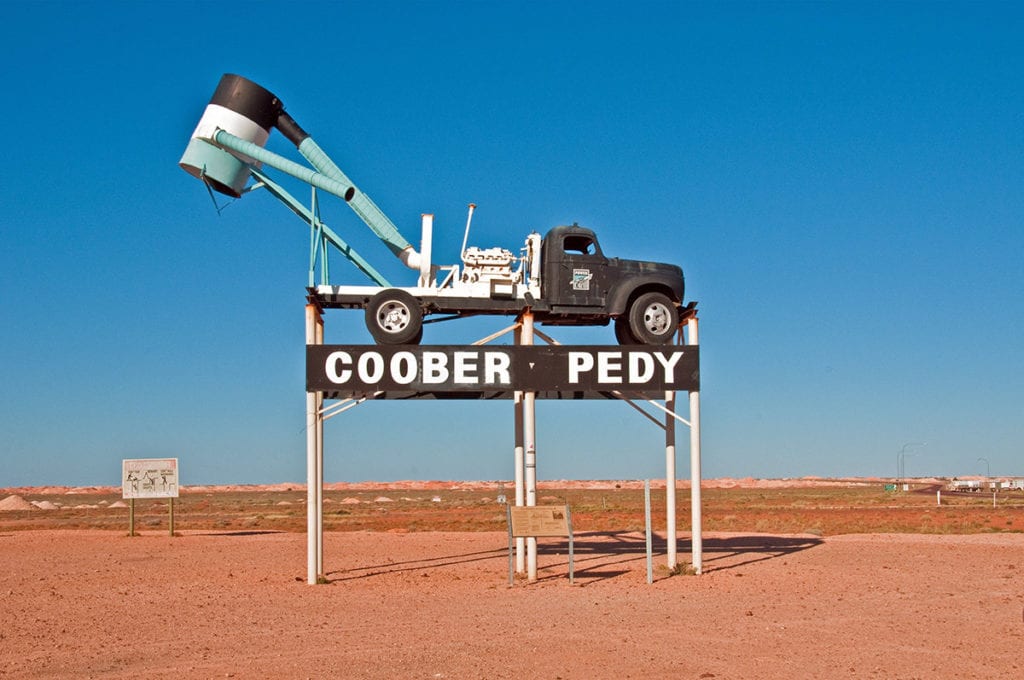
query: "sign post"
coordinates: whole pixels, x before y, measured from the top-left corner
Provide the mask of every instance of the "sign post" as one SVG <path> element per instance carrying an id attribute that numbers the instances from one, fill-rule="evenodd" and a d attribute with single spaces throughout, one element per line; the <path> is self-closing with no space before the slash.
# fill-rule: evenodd
<path id="1" fill-rule="evenodd" d="M 322 312 L 311 299 L 307 307 L 306 348 L 307 478 L 307 583 L 319 583 L 322 573 L 322 478 L 324 421 L 369 400 L 448 399 L 512 400 L 514 405 L 514 471 L 515 507 L 529 512 L 536 508 L 536 463 L 535 400 L 619 399 L 665 430 L 667 555 L 669 569 L 677 568 L 676 493 L 676 420 L 690 430 L 691 496 L 691 556 L 694 573 L 702 574 L 703 550 L 701 501 L 700 402 L 700 352 L 695 301 L 682 311 L 676 345 L 562 345 L 533 327 L 531 309 L 524 309 L 515 325 L 470 345 L 325 345 Z M 515 544 L 515 572 L 525 572 L 529 581 L 536 580 L 536 535 L 525 532 L 510 536 Z M 689 420 L 677 413 L 676 392 L 689 392 Z M 515 344 L 498 346 L 486 344 L 509 331 L 515 331 Z M 664 423 L 633 402 L 642 400 L 665 413 Z M 549 346 L 534 345 L 532 335 L 539 335 Z M 323 406 L 325 400 L 339 401 L 330 407 Z"/>
<path id="2" fill-rule="evenodd" d="M 129 500 L 129 508 L 130 536 L 135 536 L 135 498 L 169 498 L 169 534 L 174 537 L 174 500 L 179 494 L 178 458 L 167 458 L 165 459 L 123 459 L 122 464 L 122 498 Z"/>
<path id="3" fill-rule="evenodd" d="M 535 543 L 537 537 L 567 537 L 569 550 L 569 576 L 570 584 L 574 584 L 574 549 L 570 505 L 558 506 L 516 506 L 506 505 L 509 542 L 509 586 L 513 585 L 513 539 L 524 537 L 532 539 Z M 530 582 L 536 581 L 536 573 L 528 577 Z"/>

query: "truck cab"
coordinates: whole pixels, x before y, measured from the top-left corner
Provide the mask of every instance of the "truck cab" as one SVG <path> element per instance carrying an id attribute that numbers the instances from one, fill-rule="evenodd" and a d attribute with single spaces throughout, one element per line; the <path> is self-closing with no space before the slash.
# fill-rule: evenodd
<path id="1" fill-rule="evenodd" d="M 684 292 L 684 278 L 680 267 L 670 264 L 605 257 L 594 231 L 574 224 L 552 228 L 545 236 L 541 248 L 542 273 L 541 282 L 543 304 L 536 309 L 542 323 L 550 325 L 604 325 L 614 320 L 617 340 L 623 344 L 661 344 L 670 341 L 678 323 L 678 315 Z"/>
<path id="2" fill-rule="evenodd" d="M 591 230 L 575 225 L 553 227 L 544 238 L 541 251 L 541 260 L 543 264 L 542 285 L 542 297 L 554 309 L 560 307 L 605 307 L 608 291 L 607 261 L 602 252 L 595 233 Z"/>

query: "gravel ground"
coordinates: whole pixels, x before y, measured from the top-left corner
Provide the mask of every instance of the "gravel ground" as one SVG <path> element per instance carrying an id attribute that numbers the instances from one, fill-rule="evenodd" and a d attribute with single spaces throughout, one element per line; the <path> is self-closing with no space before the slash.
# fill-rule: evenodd
<path id="1" fill-rule="evenodd" d="M 132 538 L 118 532 L 42 530 L 0 533 L 0 678 L 170 677 L 311 678 L 989 678 L 1024 677 L 1024 534 L 949 535 L 848 535 L 835 537 L 705 534 L 704 575 L 676 577 L 657 567 L 648 586 L 642 534 L 577 535 L 575 584 L 569 585 L 564 541 L 541 539 L 540 580 L 507 585 L 507 539 L 504 533 L 328 533 L 325 538 L 326 585 L 305 584 L 306 538 L 296 533 L 189 533 L 173 538 L 157 531 Z M 689 545 L 683 540 L 679 559 L 689 559 Z"/>

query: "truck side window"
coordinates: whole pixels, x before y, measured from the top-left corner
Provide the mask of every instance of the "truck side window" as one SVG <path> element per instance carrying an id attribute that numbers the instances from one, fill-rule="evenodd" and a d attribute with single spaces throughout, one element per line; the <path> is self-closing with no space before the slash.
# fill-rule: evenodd
<path id="1" fill-rule="evenodd" d="M 596 249 L 593 240 L 586 236 L 575 235 L 571 236 L 566 236 L 563 244 L 565 253 L 574 254 L 592 255 L 596 253 Z"/>

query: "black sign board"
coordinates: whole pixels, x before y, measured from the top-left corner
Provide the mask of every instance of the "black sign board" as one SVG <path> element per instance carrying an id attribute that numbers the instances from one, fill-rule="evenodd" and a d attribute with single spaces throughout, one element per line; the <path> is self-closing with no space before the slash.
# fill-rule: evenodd
<path id="1" fill-rule="evenodd" d="M 540 398 L 567 399 L 612 398 L 618 393 L 629 397 L 662 399 L 666 391 L 699 391 L 699 349 L 695 346 L 527 346 L 307 345 L 307 392 L 321 391 L 329 399 L 359 397 L 391 399 L 426 398 L 512 398 L 514 391 L 533 391 Z"/>

